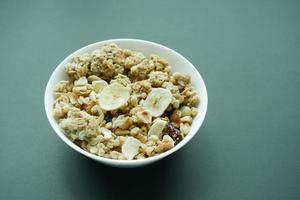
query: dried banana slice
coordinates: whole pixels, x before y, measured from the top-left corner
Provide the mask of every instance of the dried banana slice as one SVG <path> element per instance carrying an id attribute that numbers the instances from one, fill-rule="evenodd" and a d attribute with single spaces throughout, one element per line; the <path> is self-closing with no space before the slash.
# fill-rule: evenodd
<path id="1" fill-rule="evenodd" d="M 170 91 L 166 89 L 162 88 L 153 88 L 149 94 L 148 95 L 146 99 L 143 103 L 143 107 L 147 109 L 151 114 L 152 116 L 157 117 L 163 114 L 163 113 L 171 102 L 172 100 L 172 95 Z"/>
<path id="2" fill-rule="evenodd" d="M 108 111 L 117 109 L 125 105 L 129 98 L 130 94 L 130 89 L 121 85 L 122 84 L 117 83 L 113 83 L 104 88 L 101 92 L 99 96 L 99 104 L 101 108 Z"/>

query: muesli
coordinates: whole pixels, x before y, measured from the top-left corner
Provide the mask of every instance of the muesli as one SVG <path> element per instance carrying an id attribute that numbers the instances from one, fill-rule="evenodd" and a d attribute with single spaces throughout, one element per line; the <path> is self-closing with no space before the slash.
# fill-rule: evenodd
<path id="1" fill-rule="evenodd" d="M 178 143 L 189 133 L 193 119 L 198 114 L 197 106 L 199 102 L 199 98 L 191 84 L 191 75 L 177 72 L 171 73 L 171 68 L 168 61 L 156 55 L 145 56 L 140 52 L 119 48 L 115 43 L 110 43 L 93 52 L 76 56 L 65 66 L 65 71 L 68 76 L 68 80 L 63 80 L 57 83 L 54 92 L 55 101 L 53 107 L 54 117 L 68 138 L 83 149 L 93 154 L 112 159 L 124 160 L 141 159 L 154 156 L 173 148 Z"/>

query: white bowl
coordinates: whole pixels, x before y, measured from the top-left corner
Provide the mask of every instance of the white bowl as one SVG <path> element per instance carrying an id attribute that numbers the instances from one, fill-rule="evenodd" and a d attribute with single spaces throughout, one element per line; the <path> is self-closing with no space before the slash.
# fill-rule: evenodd
<path id="1" fill-rule="evenodd" d="M 136 167 L 141 166 L 155 162 L 173 153 L 181 148 L 185 145 L 195 136 L 202 124 L 206 114 L 208 100 L 206 86 L 201 76 L 195 67 L 184 57 L 175 51 L 162 45 L 156 43 L 143 40 L 133 39 L 114 39 L 103 41 L 88 45 L 76 51 L 63 60 L 56 68 L 52 74 L 47 84 L 44 98 L 44 102 L 46 114 L 51 125 L 57 135 L 69 146 L 76 151 L 92 159 L 105 164 L 118 167 Z M 144 53 L 147 57 L 150 54 L 156 54 L 168 60 L 173 72 L 183 72 L 192 76 L 192 84 L 200 98 L 200 103 L 198 107 L 198 115 L 194 118 L 191 129 L 187 136 L 173 148 L 159 155 L 152 157 L 139 160 L 115 160 L 101 157 L 90 153 L 82 149 L 67 138 L 62 131 L 53 117 L 53 101 L 54 103 L 53 91 L 56 83 L 63 79 L 67 79 L 64 69 L 65 64 L 69 62 L 72 57 L 76 55 L 91 52 L 102 47 L 105 43 L 109 43 L 112 42 L 116 43 L 119 47 L 133 50 Z"/>

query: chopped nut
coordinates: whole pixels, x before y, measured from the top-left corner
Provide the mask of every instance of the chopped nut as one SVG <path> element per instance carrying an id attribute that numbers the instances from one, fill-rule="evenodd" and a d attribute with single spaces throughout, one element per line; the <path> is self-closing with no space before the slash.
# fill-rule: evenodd
<path id="1" fill-rule="evenodd" d="M 128 116 L 123 115 L 119 115 L 115 121 L 113 123 L 113 128 L 115 128 L 128 129 L 132 124 L 133 123 L 131 118 Z"/>
<path id="2" fill-rule="evenodd" d="M 112 128 L 112 122 L 109 122 L 105 124 L 105 128 L 110 129 Z"/>
<path id="3" fill-rule="evenodd" d="M 105 152 L 103 149 L 98 149 L 97 155 L 102 156 L 106 153 Z"/>
<path id="4" fill-rule="evenodd" d="M 129 130 L 117 129 L 116 129 L 114 133 L 119 136 L 122 135 L 129 135 L 130 133 L 130 131 Z"/>
<path id="5" fill-rule="evenodd" d="M 186 116 L 184 117 L 183 117 L 179 120 L 183 123 L 187 123 L 191 124 L 193 119 L 192 118 L 191 116 Z"/>
<path id="6" fill-rule="evenodd" d="M 118 159 L 120 157 L 121 153 L 117 151 L 111 151 L 110 154 L 111 158 L 114 159 Z"/>
<path id="7" fill-rule="evenodd" d="M 105 139 L 110 139 L 112 137 L 112 133 L 109 129 L 102 127 L 101 126 L 100 131 L 104 136 Z"/>
<path id="8" fill-rule="evenodd" d="M 173 124 L 177 127 L 179 127 L 180 123 L 181 112 L 178 110 L 177 110 L 172 113 L 174 114 L 172 114 L 170 119 L 172 123 L 175 123 Z"/>
<path id="9" fill-rule="evenodd" d="M 182 106 L 180 110 L 181 112 L 181 116 L 183 117 L 187 116 L 191 116 L 192 112 L 191 114 L 191 109 L 187 106 L 183 106 L 183 108 Z"/>
<path id="10" fill-rule="evenodd" d="M 88 82 L 93 83 L 91 82 L 96 81 L 103 80 L 97 76 L 93 75 L 92 75 L 88 77 Z"/>
<path id="11" fill-rule="evenodd" d="M 133 136 L 138 135 L 136 134 L 140 133 L 140 128 L 139 127 L 135 127 L 130 130 L 130 134 Z"/>
<path id="12" fill-rule="evenodd" d="M 160 138 L 156 135 L 150 135 L 148 138 L 149 141 L 157 142 L 159 139 Z"/>
<path id="13" fill-rule="evenodd" d="M 180 126 L 180 130 L 183 135 L 187 135 L 187 134 L 190 130 L 191 128 L 189 124 L 187 123 L 181 123 Z"/>
<path id="14" fill-rule="evenodd" d="M 137 106 L 138 104 L 138 100 L 137 95 L 131 95 L 130 100 L 131 105 L 133 106 Z"/>
<path id="15" fill-rule="evenodd" d="M 153 147 L 146 147 L 145 151 L 148 156 L 152 156 L 151 155 L 155 148 Z"/>
<path id="16" fill-rule="evenodd" d="M 135 137 L 143 143 L 146 143 L 147 142 L 147 138 L 144 134 L 140 133 L 135 136 Z"/>
<path id="17" fill-rule="evenodd" d="M 74 86 L 83 86 L 87 84 L 88 84 L 88 82 L 86 78 L 87 77 L 81 77 L 81 78 L 77 80 L 74 82 Z"/>
<path id="18" fill-rule="evenodd" d="M 93 90 L 89 95 L 90 100 L 96 102 L 96 94 Z"/>
<path id="19" fill-rule="evenodd" d="M 140 145 L 141 144 L 139 140 L 138 140 L 133 137 L 128 137 L 125 142 L 122 146 L 122 152 L 125 157 L 129 160 L 131 160 L 135 157 L 134 156 L 138 154 Z"/>
<path id="20" fill-rule="evenodd" d="M 155 135 L 159 137 L 160 137 L 161 134 L 163 130 L 167 124 L 167 122 L 163 120 L 159 119 L 157 119 L 157 121 L 156 119 L 152 125 L 149 130 L 148 135 Z"/>
<path id="21" fill-rule="evenodd" d="M 137 111 L 136 115 L 138 122 L 139 122 L 143 123 L 148 124 L 152 122 L 152 116 L 149 111 L 145 110 L 142 111 L 138 112 Z"/>
<path id="22" fill-rule="evenodd" d="M 90 153 L 96 154 L 98 152 L 98 148 L 96 147 L 91 147 L 90 149 Z"/>
<path id="23" fill-rule="evenodd" d="M 90 140 L 90 145 L 94 146 L 95 145 L 96 145 L 100 142 L 102 142 L 106 139 L 101 135 L 98 135 L 97 137 Z"/>
<path id="24" fill-rule="evenodd" d="M 159 145 L 155 148 L 155 152 L 158 153 L 164 152 L 174 147 L 174 143 L 173 139 L 169 136 L 167 135 L 166 134 L 163 138 L 162 142 L 158 144 Z"/>
<path id="25" fill-rule="evenodd" d="M 90 90 L 87 89 L 87 86 L 75 86 L 77 87 L 73 87 L 72 92 L 77 95 L 80 96 L 85 96 L 89 95 L 90 91 Z"/>

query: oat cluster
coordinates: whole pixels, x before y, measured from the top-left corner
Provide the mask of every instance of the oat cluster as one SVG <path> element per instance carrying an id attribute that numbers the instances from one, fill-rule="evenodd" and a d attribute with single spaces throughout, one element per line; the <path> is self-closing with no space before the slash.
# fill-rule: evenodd
<path id="1" fill-rule="evenodd" d="M 141 159 L 157 155 L 172 148 L 178 143 L 189 133 L 193 119 L 197 114 L 197 107 L 199 99 L 191 84 L 191 79 L 190 75 L 177 72 L 171 74 L 171 68 L 168 61 L 156 55 L 144 56 L 142 53 L 120 48 L 115 43 L 110 43 L 93 52 L 76 56 L 65 66 L 65 71 L 68 76 L 68 80 L 63 80 L 57 83 L 54 92 L 55 101 L 53 107 L 54 117 L 65 134 L 68 138 L 83 149 L 93 154 L 107 158 L 123 160 Z"/>

